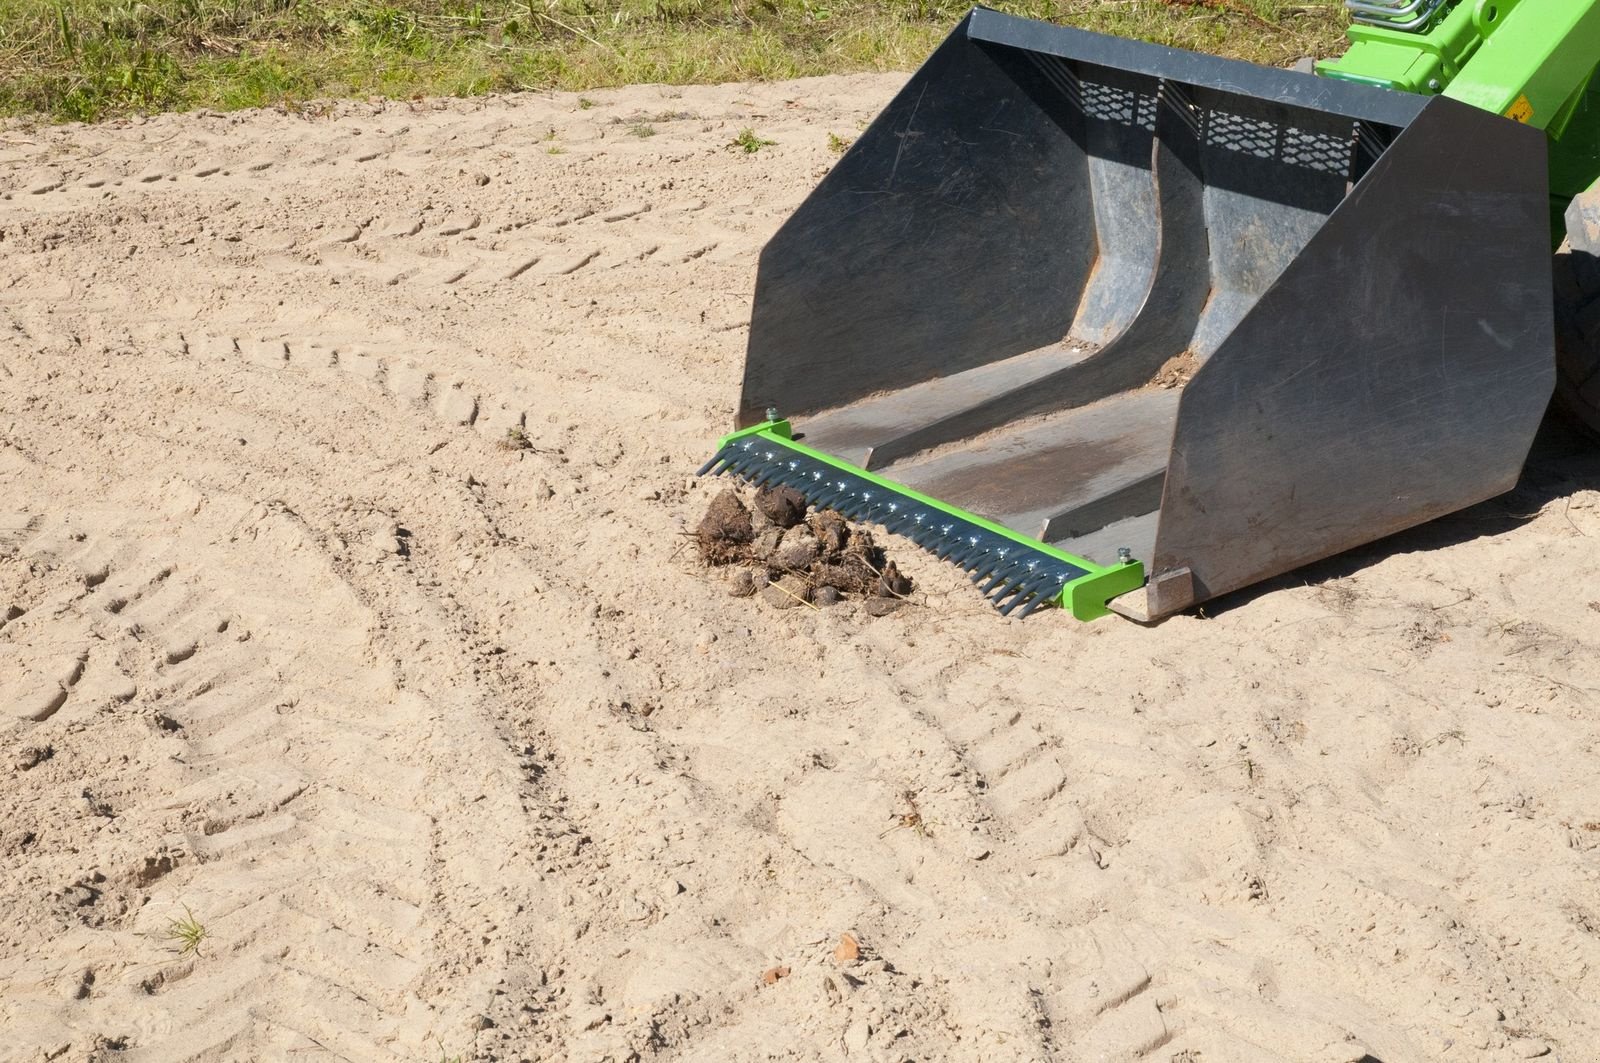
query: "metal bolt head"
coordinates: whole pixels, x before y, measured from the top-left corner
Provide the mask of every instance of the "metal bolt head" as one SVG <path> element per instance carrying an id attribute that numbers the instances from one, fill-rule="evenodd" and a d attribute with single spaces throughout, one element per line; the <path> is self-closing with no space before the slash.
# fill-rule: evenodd
<path id="1" fill-rule="evenodd" d="M 1433 78 L 1428 81 L 1427 86 L 1428 90 L 1436 93 L 1441 91 L 1443 87 L 1442 82 L 1437 78 Z"/>
<path id="2" fill-rule="evenodd" d="M 768 406 L 765 412 L 767 421 L 772 422 L 779 420 L 779 412 L 776 406 Z"/>
<path id="3" fill-rule="evenodd" d="M 1130 547 L 1117 547 L 1117 555 L 1119 563 L 1126 564 L 1131 563 L 1133 560 Z"/>

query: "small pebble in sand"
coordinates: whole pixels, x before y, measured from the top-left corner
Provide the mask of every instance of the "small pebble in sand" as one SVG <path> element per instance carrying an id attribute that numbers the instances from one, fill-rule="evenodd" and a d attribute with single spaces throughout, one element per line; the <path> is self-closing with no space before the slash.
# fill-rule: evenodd
<path id="1" fill-rule="evenodd" d="M 762 597 L 768 604 L 781 609 L 792 608 L 810 603 L 812 591 L 808 581 L 803 577 L 790 574 L 774 583 L 768 584 L 762 591 Z"/>
<path id="2" fill-rule="evenodd" d="M 15 765 L 18 771 L 26 771 L 51 758 L 54 754 L 53 747 L 47 745 L 43 746 L 29 746 L 22 749 L 18 755 Z"/>

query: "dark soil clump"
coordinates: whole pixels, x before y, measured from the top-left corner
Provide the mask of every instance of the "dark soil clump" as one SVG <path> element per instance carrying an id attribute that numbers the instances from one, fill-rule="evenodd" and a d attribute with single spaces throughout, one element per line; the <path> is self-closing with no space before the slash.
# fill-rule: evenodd
<path id="1" fill-rule="evenodd" d="M 808 604 L 824 608 L 846 598 L 903 600 L 912 591 L 912 583 L 886 555 L 867 529 L 852 524 L 832 509 L 807 512 L 803 497 L 789 488 L 757 490 L 749 507 L 734 489 L 723 490 L 712 501 L 693 534 L 703 562 L 712 567 L 737 566 L 729 592 L 742 598 L 763 589 L 762 598 L 779 608 Z M 874 610 L 871 615 L 881 615 L 890 610 Z"/>
<path id="2" fill-rule="evenodd" d="M 725 489 L 713 499 L 694 534 L 700 548 L 702 557 L 710 565 L 724 565 L 741 560 L 748 552 L 748 547 L 754 537 L 753 523 L 750 512 L 733 489 Z"/>
<path id="3" fill-rule="evenodd" d="M 805 519 L 807 506 L 803 496 L 792 488 L 780 486 L 775 488 L 764 487 L 757 490 L 754 499 L 756 509 L 778 528 L 787 529 L 798 525 Z"/>

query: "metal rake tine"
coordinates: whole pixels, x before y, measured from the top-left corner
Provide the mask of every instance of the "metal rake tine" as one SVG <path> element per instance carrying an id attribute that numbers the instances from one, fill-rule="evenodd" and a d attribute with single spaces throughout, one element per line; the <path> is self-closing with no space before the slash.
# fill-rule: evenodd
<path id="1" fill-rule="evenodd" d="M 989 598 L 990 604 L 1004 615 L 1007 615 L 1007 603 L 1009 598 L 1011 605 L 1026 600 L 1027 596 L 1023 592 L 1022 584 L 1007 584 L 1002 594 Z"/>
<path id="2" fill-rule="evenodd" d="M 1029 580 L 1019 582 L 1014 589 L 1012 595 L 1004 596 L 995 599 L 995 603 L 1000 609 L 1002 615 L 1008 615 L 1019 606 L 1033 598 L 1048 586 L 1054 577 L 1049 574 L 1037 576 Z M 1005 600 L 1005 596 L 1012 599 L 1001 608 L 1000 602 Z"/>
<path id="3" fill-rule="evenodd" d="M 1004 582 L 1017 586 L 1028 585 L 1040 577 L 1037 569 L 1040 564 L 1038 559 L 1030 557 L 1024 557 L 1001 574 Z"/>
<path id="4" fill-rule="evenodd" d="M 1035 596 L 1030 594 L 1025 589 L 1014 597 L 1007 603 L 1001 606 L 997 601 L 996 606 L 1001 616 L 1009 616 L 1013 611 L 1026 602 L 1035 600 Z"/>
<path id="5" fill-rule="evenodd" d="M 1039 575 L 1031 568 L 1039 562 L 1030 558 L 1017 565 L 1012 566 L 1001 578 L 997 587 L 993 587 L 986 595 L 992 602 L 999 602 L 1035 581 Z"/>
<path id="6" fill-rule="evenodd" d="M 1000 564 L 989 570 L 986 575 L 987 577 L 979 586 L 980 593 L 987 596 L 992 589 L 1006 581 L 1011 571 L 1015 567 L 1015 563 L 1008 564 L 1002 559 Z M 971 579 L 976 585 L 985 574 L 975 574 Z"/>
<path id="7" fill-rule="evenodd" d="M 992 552 L 994 545 L 993 541 L 987 535 L 970 533 L 962 537 L 963 547 L 949 559 L 959 564 L 976 559 L 981 556 Z"/>
<path id="8" fill-rule="evenodd" d="M 996 566 L 992 569 L 992 573 L 988 583 L 981 588 L 982 593 L 987 594 L 997 583 L 1008 579 L 1020 569 L 1025 567 L 1033 560 L 1024 550 L 1018 557 L 1012 557 L 1008 554 L 1002 555 Z"/>
<path id="9" fill-rule="evenodd" d="M 892 533 L 894 529 L 900 523 L 904 522 L 904 518 L 891 500 L 884 503 L 875 503 L 873 520 Z"/>
<path id="10" fill-rule="evenodd" d="M 1007 617 L 1020 607 L 1042 601 L 1039 595 L 1025 590 L 1019 593 L 1004 605 L 996 604 L 1001 616 Z M 1024 610 L 1018 617 L 1025 616 L 1030 610 Z"/>
<path id="11" fill-rule="evenodd" d="M 839 503 L 846 489 L 829 484 L 817 494 L 818 505 L 839 511 Z"/>
<path id="12" fill-rule="evenodd" d="M 964 568 L 971 562 L 975 562 L 981 555 L 987 551 L 987 544 L 981 542 L 973 543 L 949 556 L 947 560 Z"/>
<path id="13" fill-rule="evenodd" d="M 982 579 L 986 579 L 995 574 L 995 568 L 992 557 L 981 556 L 969 562 L 969 566 L 963 566 L 966 570 L 971 581 L 975 583 Z"/>
<path id="14" fill-rule="evenodd" d="M 1014 610 L 1026 603 L 1038 602 L 1047 598 L 1050 593 L 1059 594 L 1062 583 L 1059 572 L 1049 571 L 1026 583 L 1021 593 L 1001 610 L 1002 615 L 1009 615 Z M 1027 615 L 1028 609 L 1022 615 Z"/>
<path id="15" fill-rule="evenodd" d="M 958 526 L 948 526 L 939 533 L 944 537 L 945 545 L 938 555 L 941 560 L 952 560 L 958 555 L 975 548 L 978 541 L 969 533 L 963 533 Z"/>
<path id="16" fill-rule="evenodd" d="M 897 533 L 919 542 L 925 533 L 925 526 L 918 523 L 911 517 L 905 517 L 898 522 Z"/>
<path id="17" fill-rule="evenodd" d="M 1059 593 L 1059 589 L 1056 594 L 1047 594 L 1042 591 L 1036 594 L 1021 611 L 1018 615 L 1018 620 L 1023 619 L 1042 606 L 1054 600 Z"/>
<path id="18" fill-rule="evenodd" d="M 997 603 L 1015 593 L 1029 582 L 1028 573 L 1013 570 L 998 577 L 983 594 L 992 602 Z"/>
<path id="19" fill-rule="evenodd" d="M 986 574 L 990 580 L 982 590 L 986 594 L 997 581 L 1004 580 L 1021 565 L 1026 565 L 1029 560 L 1028 551 L 1019 551 L 1013 554 L 1011 546 L 1003 546 L 997 550 Z M 978 583 L 979 576 L 973 576 L 973 583 Z"/>
<path id="20" fill-rule="evenodd" d="M 721 464 L 724 459 L 724 453 L 721 450 L 697 470 L 696 477 L 703 477 L 712 472 L 713 468 Z"/>
<path id="21" fill-rule="evenodd" d="M 735 457 L 729 464 L 728 468 L 737 475 L 749 479 L 752 470 L 756 468 L 759 460 L 755 455 L 742 454 Z"/>

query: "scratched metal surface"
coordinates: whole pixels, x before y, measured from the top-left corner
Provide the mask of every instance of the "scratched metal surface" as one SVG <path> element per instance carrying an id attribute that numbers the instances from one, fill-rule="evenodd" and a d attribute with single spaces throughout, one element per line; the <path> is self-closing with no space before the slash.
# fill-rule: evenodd
<path id="1" fill-rule="evenodd" d="M 1194 601 L 1491 496 L 1513 480 L 1550 387 L 1548 251 L 1530 253 L 1528 202 L 1543 195 L 1543 155 L 1491 120 L 1397 94 L 975 11 L 943 44 L 768 244 L 761 256 L 741 402 L 742 424 L 777 406 L 817 447 L 1066 548 L 1105 552 L 1123 534 L 1157 570 L 1190 567 Z M 1173 366 L 1198 372 L 1177 403 L 1145 398 L 1157 382 L 1173 387 Z M 1452 129 L 1472 145 L 1427 156 L 1439 129 Z M 1514 154 L 1476 177 L 1484 145 Z M 1509 361 L 1488 334 L 1517 336 L 1518 352 Z M 1375 382 L 1379 369 L 1405 383 L 1401 394 Z M 1426 459 L 1375 454 L 1399 446 Z"/>

